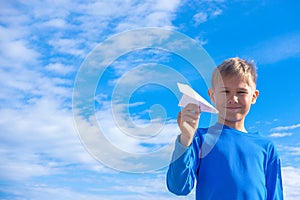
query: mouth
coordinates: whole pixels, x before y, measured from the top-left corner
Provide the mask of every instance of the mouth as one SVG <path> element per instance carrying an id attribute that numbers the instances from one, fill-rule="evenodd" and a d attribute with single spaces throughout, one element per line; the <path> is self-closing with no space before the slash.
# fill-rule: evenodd
<path id="1" fill-rule="evenodd" d="M 241 107 L 226 107 L 227 110 L 230 110 L 235 111 L 241 109 Z"/>

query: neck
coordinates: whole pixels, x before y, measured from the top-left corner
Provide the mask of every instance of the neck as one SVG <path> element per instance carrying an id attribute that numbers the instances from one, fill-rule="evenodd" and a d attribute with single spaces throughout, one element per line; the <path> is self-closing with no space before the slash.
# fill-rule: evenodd
<path id="1" fill-rule="evenodd" d="M 223 124 L 239 131 L 247 133 L 247 129 L 246 131 L 244 124 L 244 120 L 238 121 L 230 121 L 222 119 L 219 118 L 218 121 L 218 123 Z"/>

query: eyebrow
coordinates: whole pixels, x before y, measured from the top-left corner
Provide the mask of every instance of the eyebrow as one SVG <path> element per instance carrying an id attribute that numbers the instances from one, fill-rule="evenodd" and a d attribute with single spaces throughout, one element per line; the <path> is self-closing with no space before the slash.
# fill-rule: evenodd
<path id="1" fill-rule="evenodd" d="M 237 88 L 237 90 L 243 90 L 248 91 L 248 88 Z M 231 88 L 225 87 L 221 87 L 218 89 L 229 89 Z"/>

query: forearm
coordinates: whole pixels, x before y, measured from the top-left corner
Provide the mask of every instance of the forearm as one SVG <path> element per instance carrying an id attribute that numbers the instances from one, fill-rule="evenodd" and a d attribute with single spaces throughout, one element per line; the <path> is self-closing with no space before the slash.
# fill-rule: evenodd
<path id="1" fill-rule="evenodd" d="M 266 178 L 267 199 L 268 200 L 283 200 L 283 190 L 282 185 L 281 166 L 280 159 L 278 155 L 277 151 L 274 145 L 272 144 L 271 144 L 269 149 L 269 159 L 267 163 Z"/>
<path id="2" fill-rule="evenodd" d="M 278 159 L 276 159 L 269 165 L 267 170 L 267 174 L 266 178 L 267 178 L 266 182 L 267 190 L 267 199 L 270 200 L 282 200 L 283 198 L 283 193 L 282 182 L 281 171 L 280 160 Z"/>
<path id="3" fill-rule="evenodd" d="M 175 145 L 175 149 L 172 157 L 172 161 L 169 167 L 167 174 L 167 185 L 169 190 L 173 193 L 177 195 L 187 195 L 193 189 L 195 178 L 195 161 L 194 163 L 195 158 L 194 153 L 191 147 L 186 147 L 180 144 L 179 142 L 179 138 L 178 138 Z"/>

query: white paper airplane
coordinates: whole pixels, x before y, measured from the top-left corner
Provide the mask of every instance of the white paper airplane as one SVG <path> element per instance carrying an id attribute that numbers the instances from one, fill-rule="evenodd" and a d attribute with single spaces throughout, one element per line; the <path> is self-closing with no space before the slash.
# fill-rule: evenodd
<path id="1" fill-rule="evenodd" d="M 219 112 L 214 107 L 201 96 L 189 86 L 185 84 L 177 83 L 177 85 L 179 89 L 179 91 L 183 93 L 183 95 L 178 105 L 178 106 L 183 107 L 185 107 L 187 104 L 192 103 L 200 106 L 201 112 L 206 112 L 213 113 L 217 114 Z"/>

